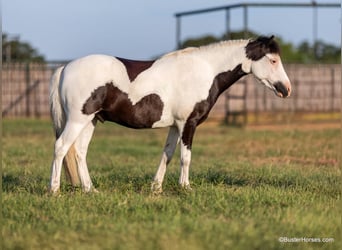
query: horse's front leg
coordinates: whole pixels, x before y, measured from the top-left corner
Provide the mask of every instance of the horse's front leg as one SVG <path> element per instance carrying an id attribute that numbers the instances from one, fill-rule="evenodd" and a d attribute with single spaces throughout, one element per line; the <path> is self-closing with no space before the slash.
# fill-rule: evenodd
<path id="1" fill-rule="evenodd" d="M 180 174 L 179 183 L 181 187 L 186 189 L 191 190 L 189 179 L 189 171 L 191 160 L 191 149 L 184 145 L 182 141 L 181 146 L 181 157 L 180 170 Z"/>
<path id="2" fill-rule="evenodd" d="M 162 192 L 162 185 L 164 178 L 167 166 L 171 160 L 174 153 L 177 145 L 179 141 L 179 133 L 177 127 L 170 127 L 168 136 L 165 145 L 162 157 L 157 171 L 153 181 L 152 184 L 151 188 L 153 193 L 158 194 Z"/>
<path id="3" fill-rule="evenodd" d="M 181 152 L 180 173 L 179 183 L 181 187 L 186 189 L 191 190 L 189 179 L 189 171 L 191 160 L 191 150 L 193 138 L 196 129 L 197 123 L 194 121 L 187 121 L 184 126 L 183 130 L 182 131 L 181 142 L 181 146 L 180 148 Z"/>

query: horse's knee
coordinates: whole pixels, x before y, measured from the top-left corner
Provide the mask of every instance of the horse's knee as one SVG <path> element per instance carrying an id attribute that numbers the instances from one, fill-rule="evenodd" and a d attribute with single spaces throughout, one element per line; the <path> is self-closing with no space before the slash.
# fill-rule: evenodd
<path id="1" fill-rule="evenodd" d="M 181 158 L 181 164 L 184 168 L 184 166 L 189 166 L 191 161 L 191 151 L 188 149 L 184 149 L 183 151 L 182 149 Z"/>
<path id="2" fill-rule="evenodd" d="M 191 159 L 189 158 L 181 158 L 181 166 L 184 167 L 188 167 L 190 165 L 191 161 Z"/>
<path id="3" fill-rule="evenodd" d="M 85 159 L 86 157 L 86 152 L 82 150 L 80 150 L 77 148 L 75 148 L 75 152 L 76 158 L 78 161 L 81 161 Z"/>
<path id="4" fill-rule="evenodd" d="M 54 146 L 55 146 L 55 151 L 60 149 L 63 145 L 63 142 L 61 137 L 57 139 Z"/>
<path id="5" fill-rule="evenodd" d="M 165 159 L 166 165 L 168 165 L 172 159 L 173 155 L 173 152 L 169 151 L 165 151 Z"/>
<path id="6" fill-rule="evenodd" d="M 55 146 L 54 155 L 55 159 L 62 158 L 65 156 L 66 152 L 63 148 L 63 146 L 61 145 L 57 145 L 57 142 Z"/>
<path id="7" fill-rule="evenodd" d="M 57 140 L 55 144 L 55 146 L 54 155 L 55 159 L 59 159 L 64 158 L 67 153 L 69 149 L 69 146 L 64 144 L 63 143 L 61 140 Z"/>

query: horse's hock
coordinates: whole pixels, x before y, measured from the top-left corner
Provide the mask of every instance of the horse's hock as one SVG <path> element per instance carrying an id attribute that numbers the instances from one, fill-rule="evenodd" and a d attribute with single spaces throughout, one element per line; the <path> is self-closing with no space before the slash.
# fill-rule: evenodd
<path id="1" fill-rule="evenodd" d="M 276 112 L 289 112 L 294 113 L 299 112 L 339 112 L 341 105 L 341 70 L 340 65 L 331 64 L 317 65 L 289 64 L 285 66 L 286 71 L 292 83 L 292 92 L 291 96 L 285 100 L 278 98 L 260 84 L 255 84 L 255 79 L 251 76 L 247 76 L 243 78 L 237 83 L 232 86 L 225 94 L 221 95 L 211 112 L 209 118 L 217 120 L 224 120 L 227 113 L 233 115 L 232 117 L 249 113 Z M 55 68 L 62 63 L 56 63 L 38 64 L 34 63 L 26 64 L 13 63 L 9 64 L 3 63 L 2 68 L 2 113 L 3 117 L 49 117 L 49 95 L 48 91 L 50 78 Z"/>

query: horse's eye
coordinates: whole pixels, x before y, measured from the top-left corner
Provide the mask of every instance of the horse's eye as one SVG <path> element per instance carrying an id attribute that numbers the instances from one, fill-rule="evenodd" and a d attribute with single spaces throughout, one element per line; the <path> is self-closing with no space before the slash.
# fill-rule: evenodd
<path id="1" fill-rule="evenodd" d="M 274 59 L 270 59 L 271 64 L 276 64 L 277 61 Z"/>

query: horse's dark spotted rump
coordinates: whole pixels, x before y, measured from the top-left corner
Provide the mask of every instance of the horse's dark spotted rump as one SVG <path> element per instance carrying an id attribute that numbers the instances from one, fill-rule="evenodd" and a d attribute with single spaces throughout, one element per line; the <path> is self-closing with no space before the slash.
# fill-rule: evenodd
<path id="1" fill-rule="evenodd" d="M 102 86 L 93 91 L 91 95 L 83 106 L 82 112 L 85 114 L 91 114 L 98 112 L 96 115 L 101 121 L 110 121 L 118 123 L 118 124 L 132 128 L 151 128 L 153 124 L 161 118 L 163 107 L 163 103 L 157 94 L 151 94 L 144 97 L 139 101 L 133 105 L 127 94 L 122 91 L 111 83 L 108 83 L 104 86 Z"/>

